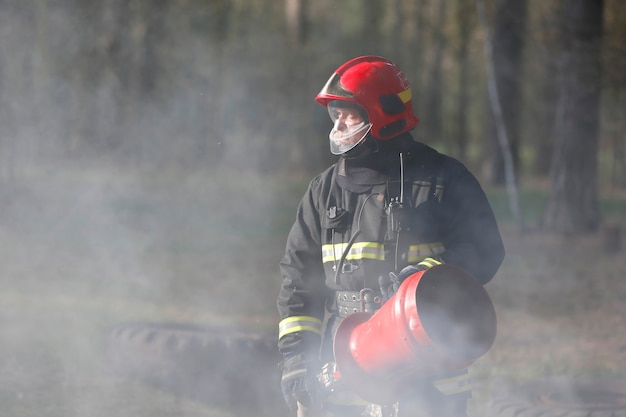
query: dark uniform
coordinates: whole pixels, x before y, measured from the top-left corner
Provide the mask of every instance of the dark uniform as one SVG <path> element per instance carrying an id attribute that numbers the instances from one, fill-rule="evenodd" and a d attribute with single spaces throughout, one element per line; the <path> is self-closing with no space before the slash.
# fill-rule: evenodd
<path id="1" fill-rule="evenodd" d="M 312 180 L 298 208 L 297 217 L 287 240 L 286 251 L 281 263 L 282 283 L 277 305 L 282 319 L 302 317 L 302 322 L 295 319 L 283 331 L 279 343 L 282 352 L 293 352 L 306 348 L 301 345 L 308 342 L 301 331 L 290 332 L 300 326 L 310 326 L 311 317 L 318 319 L 325 329 L 322 362 L 332 361 L 332 332 L 341 317 L 353 311 L 341 311 L 337 301 L 337 291 L 358 291 L 366 287 L 379 292 L 379 277 L 434 256 L 465 269 L 486 284 L 499 268 L 504 256 L 504 250 L 496 222 L 487 198 L 473 175 L 458 161 L 412 139 L 408 133 L 389 142 L 375 156 L 353 159 L 341 158 L 337 163 Z M 399 218 L 396 225 L 390 224 L 395 220 L 388 214 L 389 206 L 399 199 L 404 193 L 403 209 L 396 214 Z M 401 157 L 404 169 L 404 191 L 400 185 Z M 349 250 L 341 266 L 340 261 L 348 244 Z"/>
<path id="2" fill-rule="evenodd" d="M 376 151 L 355 157 L 340 156 L 338 162 L 313 179 L 299 205 L 295 222 L 288 236 L 285 254 L 280 264 L 282 283 L 277 303 L 281 321 L 279 325 L 279 348 L 288 364 L 291 359 L 306 363 L 309 380 L 301 390 L 312 390 L 311 374 L 320 371 L 321 365 L 333 361 L 332 340 L 336 327 L 342 318 L 363 308 L 365 303 L 359 297 L 359 291 L 368 288 L 382 299 L 381 279 L 428 258 L 455 265 L 465 269 L 483 283 L 487 283 L 497 271 L 504 257 L 504 249 L 492 210 L 481 187 L 473 175 L 458 161 L 414 140 L 407 131 L 394 138 L 376 143 Z M 400 415 L 461 415 L 465 413 L 465 402 L 470 390 L 466 371 L 425 381 L 414 389 L 415 396 L 399 398 Z M 340 415 L 360 415 L 366 405 L 356 406 L 352 399 L 346 408 L 329 399 L 324 406 Z M 375 304 L 364 307 L 372 311 L 380 306 Z"/>

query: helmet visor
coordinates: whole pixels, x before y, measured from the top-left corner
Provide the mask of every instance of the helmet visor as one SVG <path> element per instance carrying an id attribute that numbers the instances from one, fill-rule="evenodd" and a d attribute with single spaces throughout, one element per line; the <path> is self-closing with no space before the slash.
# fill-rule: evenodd
<path id="1" fill-rule="evenodd" d="M 350 102 L 336 101 L 332 101 L 327 107 L 330 116 L 333 123 L 333 127 L 329 135 L 331 153 L 338 155 L 344 154 L 362 142 L 363 142 L 372 125 L 368 122 L 365 111 L 359 106 Z"/>

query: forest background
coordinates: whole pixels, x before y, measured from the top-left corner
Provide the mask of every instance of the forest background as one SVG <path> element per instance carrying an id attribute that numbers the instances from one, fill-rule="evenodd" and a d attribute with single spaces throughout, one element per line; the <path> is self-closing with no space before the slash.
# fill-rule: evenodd
<path id="1" fill-rule="evenodd" d="M 41 160 L 108 160 L 136 169 L 159 170 L 169 167 L 224 169 L 310 175 L 332 161 L 324 142 L 329 123 L 326 113 L 312 99 L 335 68 L 348 59 L 363 54 L 383 55 L 398 63 L 412 83 L 415 112 L 422 121 L 414 136 L 461 160 L 491 184 L 504 184 L 503 164 L 488 92 L 489 66 L 495 69 L 499 100 L 519 183 L 548 177 L 554 153 L 566 153 L 567 159 L 580 159 L 578 167 L 592 166 L 586 160 L 598 161 L 582 186 L 624 187 L 626 164 L 624 154 L 626 67 L 624 49 L 626 20 L 623 1 L 451 1 L 307 1 L 219 0 L 45 1 L 22 2 L 5 0 L 1 4 L 0 78 L 2 178 L 6 181 L 19 176 L 20 170 Z M 566 132 L 575 149 L 570 156 L 560 138 Z M 585 129 L 582 140 L 562 126 Z M 482 21 L 477 12 L 477 4 L 486 8 Z M 485 50 L 485 46 L 493 52 L 491 60 Z"/>
<path id="2" fill-rule="evenodd" d="M 521 379 L 555 375 L 624 375 L 626 336 L 623 332 L 626 263 L 619 233 L 626 224 L 626 3 L 622 0 L 343 0 L 107 0 L 0 0 L 0 324 L 0 404 L 12 416 L 211 415 L 210 411 L 124 381 L 108 373 L 102 350 L 111 325 L 129 320 L 247 326 L 276 331 L 275 298 L 280 280 L 278 265 L 297 204 L 311 176 L 335 161 L 328 151 L 329 117 L 313 98 L 340 63 L 362 54 L 382 55 L 398 63 L 412 84 L 414 112 L 421 120 L 414 137 L 461 160 L 480 178 L 493 204 L 505 238 L 508 258 L 488 289 L 496 305 L 500 324 L 497 343 L 475 372 L 496 387 L 495 375 Z"/>

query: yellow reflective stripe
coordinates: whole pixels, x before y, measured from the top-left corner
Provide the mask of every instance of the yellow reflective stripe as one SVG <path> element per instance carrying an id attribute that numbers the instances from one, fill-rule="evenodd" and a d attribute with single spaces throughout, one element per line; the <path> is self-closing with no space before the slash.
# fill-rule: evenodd
<path id="1" fill-rule="evenodd" d="M 346 260 L 372 259 L 377 260 L 384 260 L 384 245 L 377 242 L 356 242 L 351 247 L 346 257 Z M 323 263 L 331 262 L 335 262 L 340 260 L 347 245 L 347 243 L 343 243 L 339 244 L 327 244 L 322 246 L 322 259 Z"/>
<path id="2" fill-rule="evenodd" d="M 464 392 L 470 391 L 472 388 L 471 380 L 469 375 L 466 371 L 464 374 L 449 378 L 446 378 L 434 381 L 433 384 L 442 394 L 447 395 L 451 395 L 458 394 Z"/>
<path id="3" fill-rule="evenodd" d="M 355 242 L 352 246 L 345 260 L 358 260 L 362 259 L 385 260 L 384 251 L 384 245 L 377 242 Z M 440 242 L 427 243 L 415 245 L 410 245 L 407 258 L 408 262 L 414 264 L 426 258 L 439 255 L 445 252 L 445 246 Z M 340 260 L 348 243 L 342 243 L 340 244 L 326 244 L 322 246 L 322 259 L 323 263 L 332 262 L 336 262 Z"/>
<path id="4" fill-rule="evenodd" d="M 279 339 L 288 334 L 301 331 L 309 331 L 321 335 L 321 329 L 322 325 L 321 320 L 311 316 L 292 316 L 284 319 L 280 321 L 279 326 Z"/>
<path id="5" fill-rule="evenodd" d="M 398 92 L 398 96 L 402 101 L 404 103 L 406 103 L 412 99 L 412 94 L 411 89 L 410 87 L 405 90 L 399 93 Z"/>
<path id="6" fill-rule="evenodd" d="M 427 243 L 415 245 L 410 245 L 407 258 L 409 263 L 413 264 L 425 259 L 425 258 L 439 255 L 445 252 L 445 248 L 442 242 L 433 242 L 431 243 Z"/>
<path id="7" fill-rule="evenodd" d="M 443 263 L 442 262 L 436 259 L 432 258 L 428 257 L 430 258 L 427 258 L 418 263 L 417 265 L 425 266 L 428 268 L 430 268 L 436 265 L 440 265 Z"/>

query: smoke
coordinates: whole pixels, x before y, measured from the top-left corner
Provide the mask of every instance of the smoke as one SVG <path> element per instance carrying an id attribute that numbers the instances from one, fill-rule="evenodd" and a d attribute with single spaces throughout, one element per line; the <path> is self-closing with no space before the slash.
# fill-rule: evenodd
<path id="1" fill-rule="evenodd" d="M 111 415 L 210 415 L 211 407 L 144 385 L 113 372 L 106 353 L 112 327 L 124 322 L 178 322 L 220 326 L 236 332 L 250 327 L 273 337 L 276 292 L 278 288 L 277 267 L 285 237 L 274 232 L 277 212 L 293 214 L 297 201 L 282 199 L 283 208 L 276 207 L 276 197 L 285 192 L 265 185 L 253 172 L 260 164 L 254 151 L 243 154 L 238 139 L 263 124 L 251 126 L 254 104 L 235 59 L 218 63 L 219 47 L 202 33 L 163 31 L 155 56 L 133 49 L 145 40 L 138 11 L 110 5 L 63 2 L 3 2 L 0 6 L 0 260 L 2 266 L 0 298 L 0 398 L 6 415 L 106 416 Z M 149 86 L 147 71 L 152 63 L 159 63 L 159 83 Z M 258 379 L 259 368 L 249 367 L 249 381 Z M 223 375 L 212 375 L 214 384 L 224 384 Z M 253 168 L 233 175 L 233 169 L 246 165 Z M 198 359 L 219 362 L 224 357 L 202 357 Z M 276 381 L 258 383 L 278 387 Z M 125 29 L 119 19 L 128 19 Z"/>
<path id="2" fill-rule="evenodd" d="M 279 282 L 275 266 L 282 252 L 282 236 L 268 236 L 274 224 L 269 213 L 273 198 L 270 188 L 262 193 L 260 180 L 223 180 L 211 184 L 205 180 L 210 174 L 146 176 L 94 166 L 64 166 L 54 170 L 48 168 L 32 169 L 5 196 L 1 218 L 0 238 L 3 265 L 0 318 L 3 322 L 0 388 L 9 392 L 6 404 L 9 411 L 47 407 L 66 415 L 105 415 L 110 409 L 100 397 L 106 397 L 119 406 L 149 410 L 156 394 L 145 388 L 132 388 L 142 391 L 139 399 L 129 398 L 125 392 L 132 383 L 109 372 L 105 351 L 111 327 L 126 321 L 175 322 L 217 325 L 235 332 L 240 328 L 255 328 L 265 334 L 274 334 L 275 294 Z M 208 363 L 224 361 L 224 356 L 197 356 L 199 370 L 204 359 Z M 250 368 L 250 381 L 258 377 L 258 370 Z M 212 375 L 216 384 L 221 384 L 222 376 Z M 145 345 L 145 356 L 153 348 Z M 273 370 L 278 359 L 272 358 Z"/>
<path id="3" fill-rule="evenodd" d="M 156 390 L 112 373 L 105 352 L 111 327 L 130 321 L 179 322 L 221 326 L 238 331 L 249 326 L 270 334 L 275 329 L 274 304 L 278 283 L 277 265 L 303 184 L 292 176 L 268 185 L 257 171 L 280 166 L 290 154 L 300 152 L 309 160 L 309 149 L 293 147 L 293 137 L 309 133 L 294 128 L 290 82 L 311 93 L 327 76 L 328 65 L 321 76 L 304 79 L 316 71 L 293 75 L 295 67 L 276 65 L 278 34 L 260 31 L 258 20 L 239 41 L 228 47 L 210 31 L 219 16 L 212 8 L 172 30 L 173 21 L 186 12 L 176 9 L 171 21 L 157 22 L 135 2 L 4 2 L 0 4 L 0 288 L 0 400 L 5 414 L 15 416 L 208 415 L 207 407 Z M 578 373 L 623 372 L 626 341 L 620 330 L 623 318 L 624 272 L 617 259 L 604 259 L 592 243 L 580 248 L 547 240 L 537 243 L 528 237 L 516 237 L 507 243 L 508 259 L 489 289 L 496 302 L 500 330 L 494 347 L 474 368 L 479 379 L 490 381 L 502 376 L 520 378 Z M 321 45 L 336 59 L 344 53 Z M 328 152 L 326 139 L 320 141 L 320 152 Z M 316 58 L 305 65 L 327 65 Z M 259 370 L 250 365 L 250 379 Z"/>

